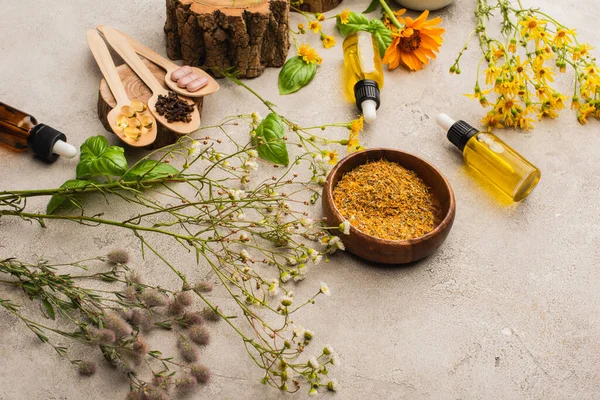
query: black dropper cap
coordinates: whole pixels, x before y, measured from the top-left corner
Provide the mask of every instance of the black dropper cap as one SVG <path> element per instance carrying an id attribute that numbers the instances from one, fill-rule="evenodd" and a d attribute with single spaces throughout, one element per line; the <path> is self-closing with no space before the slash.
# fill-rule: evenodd
<path id="1" fill-rule="evenodd" d="M 52 163 L 58 159 L 59 155 L 54 153 L 53 150 L 56 143 L 60 140 L 66 142 L 67 140 L 66 135 L 58 131 L 53 128 L 43 124 L 39 124 L 31 129 L 28 141 L 30 148 L 37 157 L 49 163 Z"/>
<path id="2" fill-rule="evenodd" d="M 468 141 L 475 135 L 480 132 L 478 130 L 462 120 L 458 120 L 448 129 L 447 136 L 448 140 L 456 146 L 459 150 L 463 151 Z"/>
<path id="3" fill-rule="evenodd" d="M 380 90 L 378 84 L 375 80 L 364 79 L 357 82 L 354 86 L 354 93 L 356 101 L 356 105 L 362 113 L 362 103 L 366 100 L 371 100 L 375 101 L 376 105 L 376 109 L 378 109 L 380 105 Z"/>

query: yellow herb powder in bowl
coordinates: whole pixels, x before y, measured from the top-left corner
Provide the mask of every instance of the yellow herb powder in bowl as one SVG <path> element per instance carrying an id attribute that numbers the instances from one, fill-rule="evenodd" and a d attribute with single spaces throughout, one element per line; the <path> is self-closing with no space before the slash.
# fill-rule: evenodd
<path id="1" fill-rule="evenodd" d="M 388 240 L 405 240 L 420 237 L 432 231 L 440 223 L 441 215 L 440 206 L 425 183 L 419 178 L 415 172 L 405 168 L 397 163 L 383 159 L 376 161 L 372 161 L 358 166 L 345 174 L 339 181 L 332 192 L 335 205 L 341 215 L 349 221 L 352 226 L 369 235 Z"/>

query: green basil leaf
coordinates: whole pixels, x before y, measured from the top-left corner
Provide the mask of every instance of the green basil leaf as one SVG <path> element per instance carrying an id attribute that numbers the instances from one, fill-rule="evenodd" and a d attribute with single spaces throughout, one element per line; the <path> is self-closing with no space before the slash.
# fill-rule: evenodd
<path id="1" fill-rule="evenodd" d="M 128 167 L 123 148 L 118 146 L 108 146 L 108 140 L 103 136 L 96 136 L 88 139 L 81 145 L 80 157 L 80 161 L 76 169 L 76 176 L 78 179 L 86 177 L 101 176 L 120 176 L 124 174 Z"/>
<path id="2" fill-rule="evenodd" d="M 53 195 L 47 205 L 46 210 L 48 214 L 52 214 L 57 208 L 63 204 L 68 197 L 63 195 Z M 94 182 L 86 180 L 72 179 L 74 180 L 69 180 L 65 182 L 61 185 L 61 188 L 80 188 L 84 187 L 88 185 L 93 185 Z"/>
<path id="3" fill-rule="evenodd" d="M 347 24 L 341 24 L 341 19 L 339 15 L 336 18 L 336 25 L 340 33 L 345 37 L 349 35 L 358 31 L 364 31 L 368 30 L 369 22 L 367 18 L 362 14 L 353 12 L 349 15 Z"/>
<path id="4" fill-rule="evenodd" d="M 276 113 L 270 113 L 262 121 L 255 131 L 256 133 L 253 139 L 253 143 L 256 147 L 259 157 L 265 160 L 282 165 L 289 165 L 289 157 L 287 148 L 284 138 L 284 124 Z"/>
<path id="5" fill-rule="evenodd" d="M 362 12 L 365 14 L 371 13 L 371 12 L 375 11 L 380 3 L 380 1 L 378 0 L 372 0 L 368 7 Z"/>
<path id="6" fill-rule="evenodd" d="M 378 45 L 380 56 L 383 57 L 387 48 L 391 45 L 392 41 L 391 32 L 384 24 L 381 20 L 374 18 L 369 22 L 368 30 L 374 37 Z"/>
<path id="7" fill-rule="evenodd" d="M 315 75 L 317 68 L 316 64 L 304 62 L 302 58 L 298 56 L 295 56 L 286 61 L 279 74 L 279 91 L 281 95 L 289 94 L 297 91 L 311 82 Z"/>
<path id="8" fill-rule="evenodd" d="M 169 176 L 175 176 L 179 174 L 178 170 L 169 164 L 153 160 L 144 160 L 133 167 L 121 178 L 126 181 L 130 181 L 142 179 L 158 179 L 165 178 Z"/>

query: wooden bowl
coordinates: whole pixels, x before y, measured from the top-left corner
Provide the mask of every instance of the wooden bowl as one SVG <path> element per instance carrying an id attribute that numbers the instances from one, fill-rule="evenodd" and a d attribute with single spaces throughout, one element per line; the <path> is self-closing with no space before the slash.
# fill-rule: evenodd
<path id="1" fill-rule="evenodd" d="M 344 158 L 330 171 L 323 190 L 322 203 L 328 226 L 339 226 L 345 219 L 336 208 L 333 197 L 333 190 L 343 175 L 356 167 L 369 161 L 384 159 L 397 163 L 415 172 L 430 189 L 432 194 L 439 202 L 441 208 L 442 220 L 434 230 L 423 236 L 407 240 L 388 240 L 369 235 L 351 226 L 350 235 L 344 235 L 335 228 L 332 233 L 340 237 L 347 251 L 352 253 L 363 259 L 379 263 L 390 264 L 403 264 L 413 262 L 429 256 L 443 243 L 450 231 L 455 217 L 456 208 L 453 190 L 444 176 L 433 166 L 419 157 L 398 150 L 382 148 L 375 148 L 354 153 Z"/>

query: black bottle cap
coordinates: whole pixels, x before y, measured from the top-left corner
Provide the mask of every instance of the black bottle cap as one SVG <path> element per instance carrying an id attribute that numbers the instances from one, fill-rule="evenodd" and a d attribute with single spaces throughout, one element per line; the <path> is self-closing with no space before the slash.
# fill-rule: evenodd
<path id="1" fill-rule="evenodd" d="M 449 141 L 455 145 L 459 150 L 463 151 L 466 144 L 471 138 L 479 132 L 478 130 L 464 121 L 460 120 L 454 123 L 450 128 L 447 133 L 447 137 Z"/>
<path id="2" fill-rule="evenodd" d="M 28 140 L 30 146 L 34 154 L 39 158 L 47 162 L 51 163 L 57 160 L 60 155 L 53 153 L 53 148 L 57 141 L 61 140 L 65 142 L 67 141 L 66 135 L 58 131 L 53 128 L 43 124 L 37 124 L 30 132 Z"/>
<path id="3" fill-rule="evenodd" d="M 374 100 L 376 104 L 376 109 L 378 109 L 380 105 L 380 92 L 378 84 L 375 80 L 364 79 L 357 82 L 354 86 L 354 93 L 356 101 L 356 105 L 362 113 L 362 103 L 366 100 Z"/>

